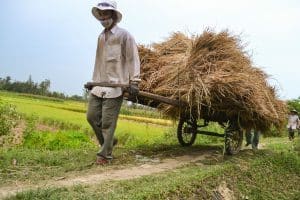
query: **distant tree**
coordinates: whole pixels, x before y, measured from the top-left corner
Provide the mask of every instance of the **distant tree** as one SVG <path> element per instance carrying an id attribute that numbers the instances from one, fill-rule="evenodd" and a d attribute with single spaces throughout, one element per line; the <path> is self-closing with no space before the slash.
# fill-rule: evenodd
<path id="1" fill-rule="evenodd" d="M 4 89 L 5 81 L 4 79 L 0 78 L 0 90 L 3 90 Z"/>
<path id="2" fill-rule="evenodd" d="M 70 97 L 67 98 L 73 100 L 78 101 L 82 101 L 83 99 L 83 97 L 78 95 L 73 95 Z"/>
<path id="3" fill-rule="evenodd" d="M 88 98 L 89 93 L 87 89 L 86 91 L 84 88 L 83 93 L 82 99 L 86 101 Z"/>
<path id="4" fill-rule="evenodd" d="M 49 93 L 50 85 L 51 84 L 49 79 L 46 79 L 39 84 L 40 93 L 41 95 L 45 95 Z"/>
<path id="5" fill-rule="evenodd" d="M 11 80 L 11 78 L 12 77 L 8 76 L 4 79 L 1 78 L 0 81 L 0 89 L 3 90 L 8 90 L 6 89 L 9 85 Z"/>
<path id="6" fill-rule="evenodd" d="M 32 76 L 30 74 L 29 77 L 27 81 L 28 84 L 31 85 L 34 83 L 32 79 Z"/>
<path id="7" fill-rule="evenodd" d="M 66 97 L 67 96 L 63 93 L 55 92 L 55 91 L 51 93 L 50 92 L 49 96 L 57 98 L 60 98 L 65 99 Z"/>
<path id="8" fill-rule="evenodd" d="M 5 84 L 9 84 L 11 80 L 11 77 L 9 76 L 8 75 L 5 79 Z"/>

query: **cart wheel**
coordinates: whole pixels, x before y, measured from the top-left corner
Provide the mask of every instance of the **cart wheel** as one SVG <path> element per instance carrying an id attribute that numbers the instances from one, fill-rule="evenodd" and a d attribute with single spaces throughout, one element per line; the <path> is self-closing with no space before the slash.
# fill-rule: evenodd
<path id="1" fill-rule="evenodd" d="M 179 143 L 183 146 L 191 146 L 195 141 L 197 134 L 197 122 L 193 120 L 188 120 L 184 118 L 180 118 L 180 120 L 178 124 L 177 135 L 177 136 Z"/>
<path id="2" fill-rule="evenodd" d="M 228 155 L 232 155 L 237 154 L 240 150 L 242 146 L 243 138 L 243 133 L 241 129 L 233 129 L 229 127 L 225 130 L 225 150 Z"/>

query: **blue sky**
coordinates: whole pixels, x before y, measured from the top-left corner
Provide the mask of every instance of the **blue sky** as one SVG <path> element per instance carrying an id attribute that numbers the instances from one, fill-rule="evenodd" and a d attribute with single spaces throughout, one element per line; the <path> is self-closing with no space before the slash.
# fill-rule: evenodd
<path id="1" fill-rule="evenodd" d="M 228 29 L 235 34 L 241 34 L 243 41 L 248 44 L 247 49 L 251 54 L 255 65 L 259 67 L 272 76 L 270 84 L 276 84 L 279 89 L 280 97 L 284 99 L 296 98 L 300 96 L 300 68 L 298 59 L 300 51 L 300 1 L 294 0 L 229 0 L 225 1 L 219 0 L 140 0 L 118 0 L 118 6 L 123 14 L 123 19 L 120 25 L 130 31 L 138 43 L 149 44 L 163 40 L 174 31 L 182 31 L 188 34 L 199 34 L 207 27 L 211 27 L 218 31 L 224 29 Z M 51 90 L 63 92 L 70 95 L 75 94 L 82 94 L 83 84 L 91 79 L 95 54 L 97 38 L 102 29 L 101 25 L 91 14 L 91 9 L 98 1 L 76 0 L 0 0 L 0 77 L 10 76 L 16 80 L 27 80 L 30 74 L 35 82 L 39 82 L 45 79 L 51 79 Z"/>

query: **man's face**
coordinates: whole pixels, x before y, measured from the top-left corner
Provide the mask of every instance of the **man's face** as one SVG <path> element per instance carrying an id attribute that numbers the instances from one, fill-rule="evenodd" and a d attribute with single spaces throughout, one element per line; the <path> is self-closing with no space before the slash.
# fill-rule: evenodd
<path id="1" fill-rule="evenodd" d="M 98 10 L 99 15 L 99 19 L 102 20 L 106 20 L 111 18 L 113 13 L 113 11 L 111 10 Z"/>

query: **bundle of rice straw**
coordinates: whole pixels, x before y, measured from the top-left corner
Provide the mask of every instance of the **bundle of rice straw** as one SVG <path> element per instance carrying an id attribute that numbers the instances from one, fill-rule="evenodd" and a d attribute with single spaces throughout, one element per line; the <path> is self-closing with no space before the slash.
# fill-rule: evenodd
<path id="1" fill-rule="evenodd" d="M 158 44 L 154 44 L 150 47 L 140 46 L 139 49 L 141 61 L 141 75 L 142 81 L 140 87 L 141 90 L 171 98 L 172 99 L 178 99 L 188 105 L 184 108 L 180 108 L 164 104 L 158 106 L 164 113 L 173 118 L 178 118 L 180 112 L 189 112 L 198 118 L 219 122 L 225 122 L 229 120 L 237 121 L 242 128 L 255 128 L 262 131 L 269 129 L 272 124 L 279 128 L 284 124 L 287 111 L 285 103 L 277 98 L 275 89 L 268 85 L 267 80 L 268 76 L 263 71 L 256 67 L 253 67 L 250 57 L 245 50 L 239 37 L 230 34 L 227 30 L 217 33 L 207 29 L 201 35 L 197 36 L 188 37 L 181 33 L 173 33 L 170 38 L 163 42 Z"/>

